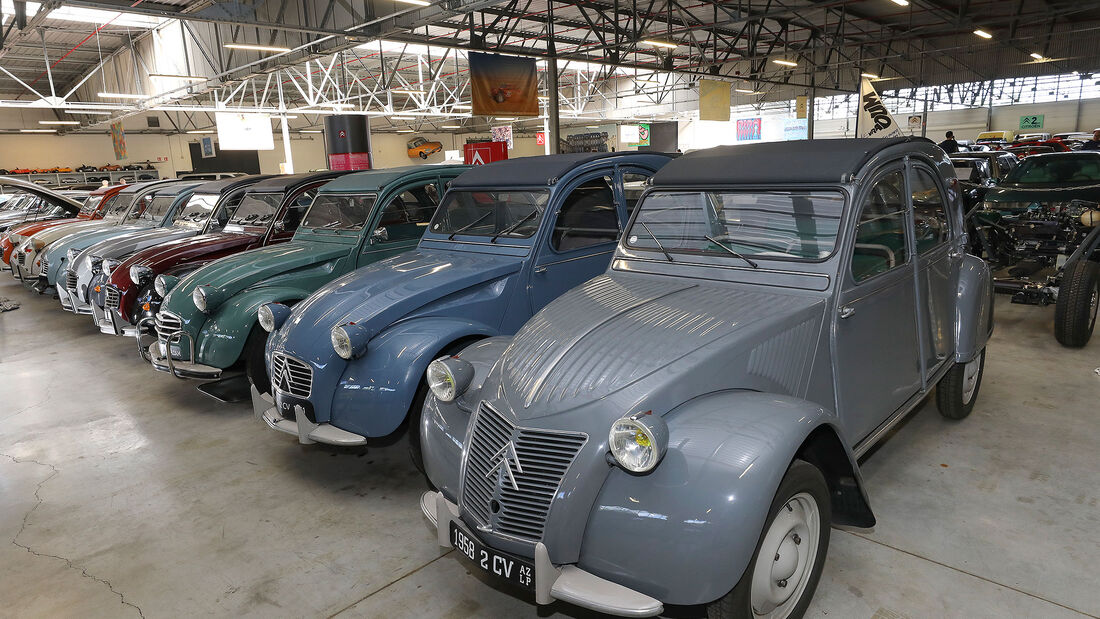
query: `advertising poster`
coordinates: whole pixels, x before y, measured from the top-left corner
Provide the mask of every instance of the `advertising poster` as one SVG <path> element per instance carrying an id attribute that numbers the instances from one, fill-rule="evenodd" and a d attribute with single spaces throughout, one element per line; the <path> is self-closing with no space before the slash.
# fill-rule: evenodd
<path id="1" fill-rule="evenodd" d="M 785 119 L 784 124 L 784 131 L 783 140 L 799 140 L 808 138 L 808 120 L 804 118 L 797 118 L 793 119 Z"/>
<path id="2" fill-rule="evenodd" d="M 803 119 L 807 118 L 808 97 L 804 95 L 800 95 L 796 97 L 796 119 Z"/>
<path id="3" fill-rule="evenodd" d="M 899 137 L 903 135 L 900 128 L 881 100 L 881 99 L 868 78 L 864 78 L 861 83 L 860 98 L 857 119 L 856 137 L 862 138 L 869 137 L 884 138 Z"/>
<path id="4" fill-rule="evenodd" d="M 212 158 L 216 157 L 216 153 L 213 138 L 208 136 L 201 138 L 200 143 L 201 147 L 200 149 L 202 158 Z"/>
<path id="5" fill-rule="evenodd" d="M 539 115 L 538 88 L 538 79 L 535 59 L 472 52 L 468 53 L 472 98 L 472 115 L 494 116 L 499 115 L 533 117 Z"/>
<path id="6" fill-rule="evenodd" d="M 736 122 L 736 137 L 737 141 L 743 141 L 760 140 L 762 137 L 762 118 L 750 118 L 748 119 L 738 119 Z"/>
<path id="7" fill-rule="evenodd" d="M 730 121 L 730 83 L 720 81 L 701 79 L 699 83 L 699 120 Z"/>
<path id="8" fill-rule="evenodd" d="M 626 145 L 635 146 L 646 146 L 650 145 L 650 124 L 638 124 L 636 125 L 620 125 L 619 129 L 620 141 Z"/>
<path id="9" fill-rule="evenodd" d="M 226 112 L 215 113 L 219 147 L 223 150 L 274 150 L 273 134 L 269 114 L 245 114 Z"/>
<path id="10" fill-rule="evenodd" d="M 122 160 L 127 158 L 127 153 L 125 135 L 121 121 L 110 124 L 110 131 L 114 153 L 117 160 Z"/>
<path id="11" fill-rule="evenodd" d="M 513 140 L 512 125 L 505 125 L 503 126 L 499 126 L 491 127 L 492 142 L 502 142 L 506 143 L 508 148 L 512 149 L 514 145 Z"/>

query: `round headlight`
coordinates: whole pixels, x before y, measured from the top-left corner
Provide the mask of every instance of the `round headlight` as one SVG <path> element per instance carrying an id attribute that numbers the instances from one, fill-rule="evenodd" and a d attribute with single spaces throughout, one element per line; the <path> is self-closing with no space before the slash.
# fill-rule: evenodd
<path id="1" fill-rule="evenodd" d="M 271 310 L 267 304 L 260 306 L 257 313 L 260 326 L 266 331 L 270 333 L 276 329 L 275 318 Z"/>
<path id="2" fill-rule="evenodd" d="M 667 447 L 668 431 L 663 418 L 647 411 L 618 419 L 612 424 L 609 435 L 609 446 L 613 456 L 622 468 L 635 473 L 643 473 L 652 470 L 660 461 Z"/>
<path id="3" fill-rule="evenodd" d="M 71 266 L 73 263 L 74 265 L 80 253 L 78 249 L 74 248 L 70 248 L 67 252 L 67 260 Z"/>
<path id="4" fill-rule="evenodd" d="M 351 340 L 347 332 L 343 326 L 337 326 L 332 328 L 330 334 L 331 342 L 335 352 L 342 358 L 348 360 L 352 359 L 353 351 Z"/>
<path id="5" fill-rule="evenodd" d="M 175 276 L 167 275 L 157 275 L 154 281 L 154 289 L 157 295 L 163 299 L 172 289 L 179 280 Z"/>
<path id="6" fill-rule="evenodd" d="M 198 310 L 205 312 L 207 308 L 207 297 L 204 288 L 200 286 L 193 291 L 192 296 L 193 302 Z"/>
<path id="7" fill-rule="evenodd" d="M 103 271 L 105 276 L 110 276 L 113 269 L 117 268 L 121 263 L 121 261 L 114 259 L 105 259 L 103 262 Z"/>
<path id="8" fill-rule="evenodd" d="M 152 269 L 146 266 L 134 265 L 129 270 L 129 277 L 134 284 L 139 286 L 148 281 L 153 272 Z"/>
<path id="9" fill-rule="evenodd" d="M 454 357 L 442 357 L 431 362 L 426 371 L 426 380 L 433 395 L 439 400 L 445 402 L 451 402 L 458 396 L 465 392 L 469 385 L 473 374 L 473 366 L 467 361 Z"/>

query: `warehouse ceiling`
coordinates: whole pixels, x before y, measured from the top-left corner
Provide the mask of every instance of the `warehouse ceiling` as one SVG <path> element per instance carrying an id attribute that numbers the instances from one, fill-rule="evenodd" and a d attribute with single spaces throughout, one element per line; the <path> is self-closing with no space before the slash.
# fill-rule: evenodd
<path id="1" fill-rule="evenodd" d="M 89 128 L 102 130 L 106 121 L 152 110 L 168 114 L 171 131 L 202 130 L 213 126 L 212 111 L 222 109 L 290 114 L 294 129 L 316 127 L 322 114 L 337 112 L 375 114 L 377 127 L 478 127 L 486 120 L 470 117 L 466 50 L 485 50 L 540 57 L 543 82 L 552 57 L 558 66 L 560 104 L 564 118 L 623 118 L 658 113 L 702 76 L 732 82 L 737 103 L 783 100 L 810 93 L 825 95 L 855 91 L 861 73 L 879 77 L 883 89 L 1093 71 L 1100 49 L 1100 2 L 1060 0 L 765 0 L 712 2 L 693 0 L 445 0 L 428 4 L 422 0 L 353 0 L 222 2 L 81 0 L 37 3 L 1 0 L 3 44 L 0 48 L 0 105 L 46 107 Z"/>

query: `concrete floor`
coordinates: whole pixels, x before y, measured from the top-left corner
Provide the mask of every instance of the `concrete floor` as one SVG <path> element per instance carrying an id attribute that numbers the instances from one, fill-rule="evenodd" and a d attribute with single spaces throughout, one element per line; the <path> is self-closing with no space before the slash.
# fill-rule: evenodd
<path id="1" fill-rule="evenodd" d="M 364 453 L 304 446 L 257 423 L 246 405 L 221 405 L 194 390 L 194 385 L 152 371 L 138 359 L 133 341 L 100 335 L 88 318 L 65 314 L 54 299 L 28 295 L 5 274 L 0 274 L 0 296 L 22 301 L 23 308 L 0 316 L 0 617 L 163 617 L 189 615 L 288 617 L 340 616 L 345 617 L 590 616 L 564 604 L 543 610 L 468 573 L 453 553 L 442 554 L 417 506 L 423 483 L 408 459 L 404 442 Z M 979 401 L 971 418 L 955 424 L 942 419 L 928 403 L 862 464 L 879 524 L 875 531 L 835 531 L 823 577 L 808 616 L 882 619 L 937 617 L 1075 617 L 1100 615 L 1100 510 L 1099 337 L 1081 351 L 1062 349 L 1052 336 L 1053 309 L 1013 306 L 1001 298 Z"/>

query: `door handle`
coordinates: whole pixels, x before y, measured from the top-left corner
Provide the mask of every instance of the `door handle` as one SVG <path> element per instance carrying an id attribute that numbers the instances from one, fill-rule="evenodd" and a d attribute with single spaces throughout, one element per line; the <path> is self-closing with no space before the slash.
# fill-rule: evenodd
<path id="1" fill-rule="evenodd" d="M 547 267 L 543 265 L 539 265 L 541 266 L 536 266 L 533 271 L 535 273 L 544 273 L 547 271 Z"/>
<path id="2" fill-rule="evenodd" d="M 855 314 L 855 308 L 848 306 L 841 306 L 838 311 L 839 317 L 843 319 L 849 318 Z"/>
<path id="3" fill-rule="evenodd" d="M 960 250 L 953 250 L 948 253 L 949 258 L 955 259 L 960 258 L 964 255 L 964 252 Z"/>

